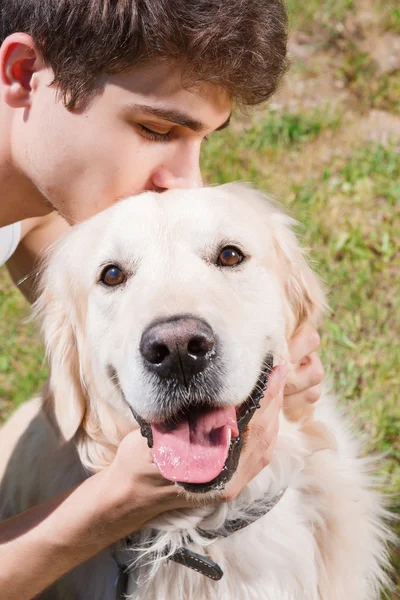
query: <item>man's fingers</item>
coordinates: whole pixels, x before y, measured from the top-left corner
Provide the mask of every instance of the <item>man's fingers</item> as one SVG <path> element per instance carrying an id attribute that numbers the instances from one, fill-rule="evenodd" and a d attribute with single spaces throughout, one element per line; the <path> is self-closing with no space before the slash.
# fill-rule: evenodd
<path id="1" fill-rule="evenodd" d="M 296 421 L 300 420 L 300 419 L 311 415 L 314 409 L 312 405 L 320 399 L 322 388 L 321 384 L 300 392 L 300 393 L 284 397 L 283 406 L 284 414 L 289 420 Z"/>
<path id="2" fill-rule="evenodd" d="M 272 437 L 271 437 L 268 449 L 266 454 L 263 455 L 262 460 L 262 468 L 265 468 L 271 462 L 275 448 L 277 440 L 278 433 L 279 431 L 279 427 L 277 427 L 273 433 Z"/>
<path id="3" fill-rule="evenodd" d="M 323 381 L 324 375 L 324 371 L 322 363 L 317 353 L 313 352 L 304 359 L 304 364 L 300 366 L 293 372 L 288 374 L 284 393 L 287 397 L 304 391 L 304 395 L 308 389 L 319 385 Z"/>
<path id="4" fill-rule="evenodd" d="M 261 413 L 261 412 L 257 415 L 257 419 L 250 421 L 249 428 L 249 435 L 255 439 L 260 441 L 263 439 L 269 440 L 271 436 L 279 427 L 279 416 L 283 403 L 283 395 L 281 391 L 271 402 L 265 412 Z"/>
<path id="5" fill-rule="evenodd" d="M 282 391 L 285 385 L 288 371 L 287 367 L 284 363 L 275 367 L 272 371 L 269 377 L 267 388 L 260 402 L 263 411 L 268 407 L 272 400 L 278 396 Z"/>
<path id="6" fill-rule="evenodd" d="M 249 481 L 271 461 L 279 430 L 279 414 L 283 405 L 287 418 L 296 420 L 307 413 L 312 414 L 313 410 L 312 403 L 318 400 L 321 393 L 321 384 L 324 374 L 322 364 L 316 352 L 320 344 L 320 337 L 314 328 L 305 326 L 293 337 L 289 345 L 291 361 L 297 366 L 289 375 L 286 364 L 277 365 L 270 374 L 267 388 L 260 402 L 261 407 L 255 414 L 244 434 L 244 444 L 237 471 L 224 494 L 224 500 L 233 500 L 248 481 Z"/>
<path id="7" fill-rule="evenodd" d="M 310 354 L 316 351 L 320 345 L 320 337 L 317 331 L 312 326 L 306 325 L 295 333 L 289 343 L 289 351 L 292 363 L 296 364 L 301 362 Z"/>
<path id="8" fill-rule="evenodd" d="M 319 384 L 314 386 L 295 394 L 289 396 L 285 396 L 283 400 L 283 409 L 292 408 L 297 411 L 298 406 L 304 406 L 305 403 L 309 404 L 313 404 L 318 401 L 320 397 L 322 392 L 322 388 L 321 384 Z"/>
<path id="9" fill-rule="evenodd" d="M 279 415 L 281 404 L 280 399 L 276 398 L 270 405 L 265 413 L 260 416 L 259 422 L 255 423 L 251 422 L 241 455 L 237 472 L 232 480 L 228 485 L 223 495 L 224 501 L 230 501 L 234 500 L 243 488 L 264 468 L 271 462 L 275 447 L 279 429 Z"/>

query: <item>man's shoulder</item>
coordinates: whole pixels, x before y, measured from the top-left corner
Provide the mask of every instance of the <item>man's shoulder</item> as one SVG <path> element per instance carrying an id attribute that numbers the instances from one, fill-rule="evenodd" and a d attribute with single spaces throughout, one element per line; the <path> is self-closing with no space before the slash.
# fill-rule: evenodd
<path id="1" fill-rule="evenodd" d="M 22 223 L 18 222 L 4 227 L 0 227 L 0 266 L 4 264 L 12 255 L 16 249 L 19 243 L 21 236 L 21 224 Z"/>

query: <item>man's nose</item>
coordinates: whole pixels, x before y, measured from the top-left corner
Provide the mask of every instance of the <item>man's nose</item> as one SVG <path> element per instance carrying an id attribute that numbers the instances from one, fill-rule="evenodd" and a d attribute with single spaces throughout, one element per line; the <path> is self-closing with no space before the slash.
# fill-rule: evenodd
<path id="1" fill-rule="evenodd" d="M 182 188 L 191 188 L 202 187 L 203 183 L 200 168 L 200 150 L 194 151 L 188 153 L 176 154 L 157 168 L 152 175 L 152 183 L 155 189 L 160 190 L 164 190 Z"/>

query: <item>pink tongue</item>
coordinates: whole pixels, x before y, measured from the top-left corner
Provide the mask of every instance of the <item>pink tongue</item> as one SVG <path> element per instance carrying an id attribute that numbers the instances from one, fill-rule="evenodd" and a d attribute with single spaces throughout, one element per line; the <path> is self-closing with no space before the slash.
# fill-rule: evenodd
<path id="1" fill-rule="evenodd" d="M 152 424 L 153 441 L 152 456 L 155 463 L 163 476 L 168 480 L 192 483 L 207 483 L 219 475 L 223 468 L 228 455 L 230 443 L 230 430 L 232 437 L 238 436 L 238 431 L 235 407 L 217 409 L 203 414 L 194 413 L 172 428 L 163 424 Z"/>

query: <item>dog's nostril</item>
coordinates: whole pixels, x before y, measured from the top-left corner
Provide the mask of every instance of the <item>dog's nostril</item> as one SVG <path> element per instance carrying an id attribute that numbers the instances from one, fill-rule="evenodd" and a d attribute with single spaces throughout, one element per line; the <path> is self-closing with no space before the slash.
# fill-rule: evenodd
<path id="1" fill-rule="evenodd" d="M 161 364 L 164 360 L 170 353 L 168 348 L 165 344 L 155 343 L 151 348 L 148 354 L 147 359 L 150 363 L 155 364 Z"/>
<path id="2" fill-rule="evenodd" d="M 214 341 L 213 339 L 201 336 L 195 336 L 189 340 L 187 349 L 189 354 L 196 357 L 203 357 L 212 349 L 214 345 Z"/>

